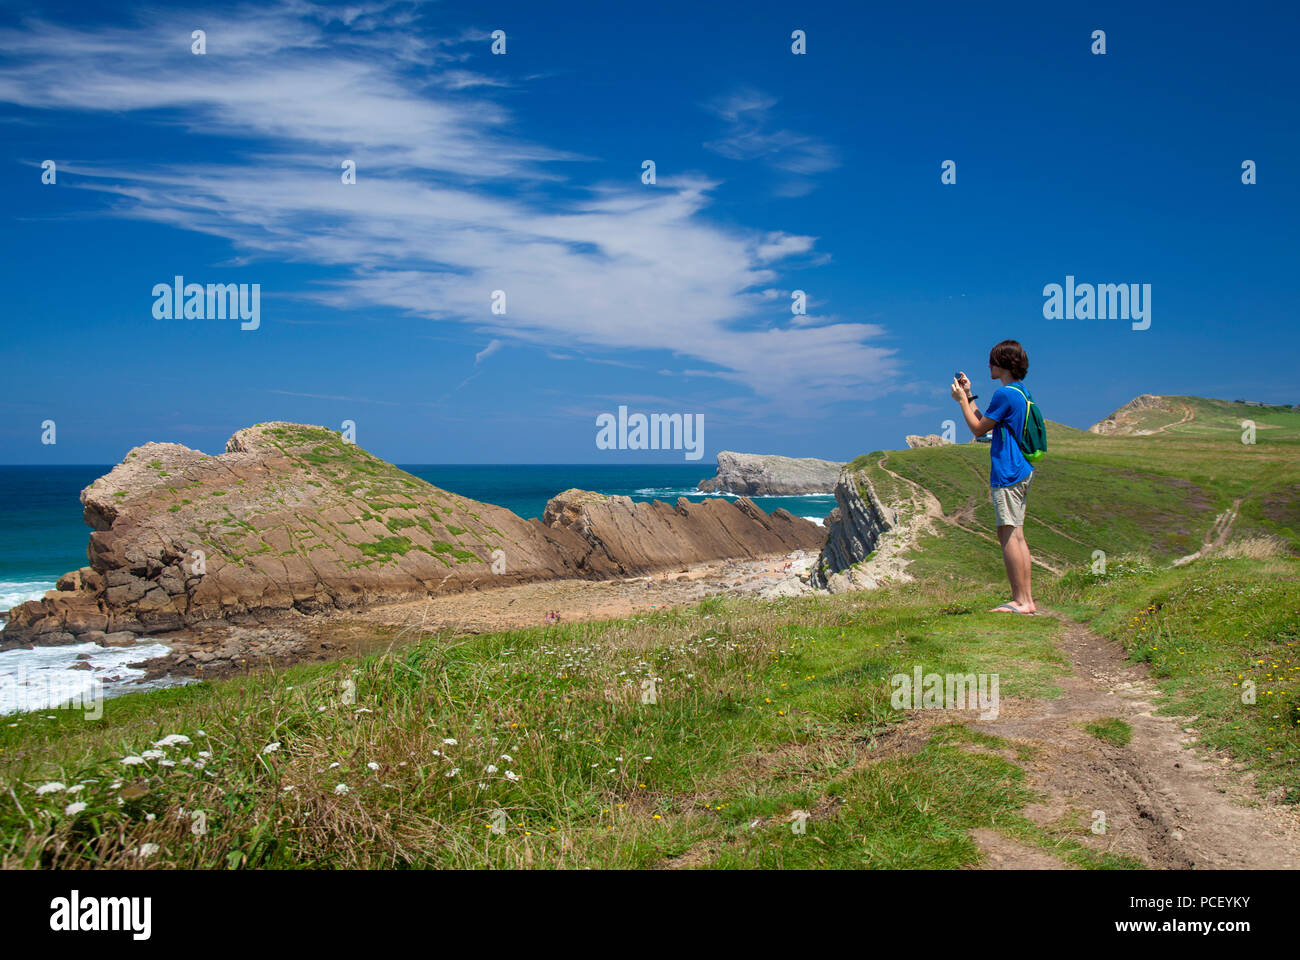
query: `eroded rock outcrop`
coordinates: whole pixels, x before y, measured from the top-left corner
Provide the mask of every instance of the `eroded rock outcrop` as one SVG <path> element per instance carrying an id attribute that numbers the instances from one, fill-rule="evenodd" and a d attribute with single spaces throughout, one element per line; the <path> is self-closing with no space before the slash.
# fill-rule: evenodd
<path id="1" fill-rule="evenodd" d="M 1158 395 L 1142 394 L 1120 408 L 1104 419 L 1088 428 L 1088 432 L 1105 436 L 1139 436 L 1157 432 L 1154 428 L 1142 426 L 1154 416 L 1158 419 L 1173 421 L 1185 415 L 1186 406 L 1172 398 Z"/>
<path id="2" fill-rule="evenodd" d="M 474 501 L 435 487 L 375 457 L 326 428 L 274 422 L 238 431 L 218 457 L 173 444 L 152 442 L 132 450 L 117 467 L 83 491 L 84 518 L 90 527 L 88 566 L 60 577 L 58 590 L 10 610 L 0 648 L 22 643 L 69 643 L 88 634 L 161 633 L 213 620 L 254 626 L 293 616 L 434 594 L 558 578 L 600 579 L 639 573 L 676 564 L 820 546 L 824 529 L 781 511 L 766 515 L 749 501 L 645 505 L 571 490 L 548 505 L 546 522 L 524 520 L 504 508 Z"/>
<path id="3" fill-rule="evenodd" d="M 875 494 L 868 480 L 847 469 L 841 475 L 835 489 L 837 506 L 826 520 L 827 536 L 821 553 L 811 572 L 810 583 L 820 589 L 875 588 L 876 578 L 868 575 L 854 579 L 855 566 L 865 561 L 876 552 L 884 536 L 899 523 L 899 511 L 882 503 Z"/>
<path id="4" fill-rule="evenodd" d="M 717 476 L 698 483 L 698 489 L 705 492 L 723 492 L 749 496 L 782 496 L 825 493 L 832 492 L 843 464 L 814 458 L 793 458 L 774 455 L 749 454 L 724 451 L 719 453 Z"/>
<path id="5" fill-rule="evenodd" d="M 561 529 L 578 534 L 591 548 L 581 559 L 580 564 L 613 565 L 621 574 L 630 575 L 673 566 L 723 559 L 748 558 L 794 550 L 815 549 L 824 541 L 825 528 L 779 509 L 767 515 L 744 496 L 733 502 L 713 498 L 697 504 L 680 497 L 674 506 L 659 501 L 638 503 L 625 496 L 609 496 L 571 489 L 550 500 L 541 521 L 551 529 Z"/>

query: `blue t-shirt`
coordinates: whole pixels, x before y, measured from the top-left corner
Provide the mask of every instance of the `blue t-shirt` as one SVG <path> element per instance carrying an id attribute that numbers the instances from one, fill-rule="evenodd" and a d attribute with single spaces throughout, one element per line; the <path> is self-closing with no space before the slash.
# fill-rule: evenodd
<path id="1" fill-rule="evenodd" d="M 996 389 L 983 415 L 998 422 L 992 429 L 990 480 L 990 486 L 994 488 L 1011 486 L 1024 480 L 1031 475 L 1033 468 L 1025 458 L 1015 438 L 1023 433 L 1027 406 L 1025 398 L 1021 393 L 1008 385 Z"/>

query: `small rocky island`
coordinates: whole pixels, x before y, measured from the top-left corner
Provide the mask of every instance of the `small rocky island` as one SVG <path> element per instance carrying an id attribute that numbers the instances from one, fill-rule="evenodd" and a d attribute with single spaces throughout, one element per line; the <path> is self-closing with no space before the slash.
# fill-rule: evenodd
<path id="1" fill-rule="evenodd" d="M 743 496 L 786 496 L 810 494 L 829 494 L 834 492 L 839 474 L 844 464 L 815 458 L 793 458 L 775 455 L 751 454 L 723 451 L 717 457 L 718 465 L 717 476 L 698 483 L 698 489 L 705 492 L 731 493 Z"/>

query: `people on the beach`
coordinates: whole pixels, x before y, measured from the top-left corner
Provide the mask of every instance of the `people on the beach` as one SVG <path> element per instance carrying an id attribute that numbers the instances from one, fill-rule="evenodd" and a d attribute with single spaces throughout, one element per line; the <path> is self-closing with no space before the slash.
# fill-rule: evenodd
<path id="1" fill-rule="evenodd" d="M 972 401 L 970 379 L 960 371 L 951 384 L 952 397 L 959 403 L 966 424 L 978 438 L 993 430 L 989 481 L 998 535 L 1012 592 L 1011 600 L 996 607 L 991 611 L 1031 615 L 1036 612 L 1031 583 L 1031 555 L 1023 534 L 1027 496 L 1034 468 L 1025 457 L 1016 438 L 1023 434 L 1029 398 L 1021 383 L 1028 370 L 1027 353 L 1018 341 L 1004 340 L 993 347 L 989 356 L 989 375 L 1001 383 L 982 414 Z"/>

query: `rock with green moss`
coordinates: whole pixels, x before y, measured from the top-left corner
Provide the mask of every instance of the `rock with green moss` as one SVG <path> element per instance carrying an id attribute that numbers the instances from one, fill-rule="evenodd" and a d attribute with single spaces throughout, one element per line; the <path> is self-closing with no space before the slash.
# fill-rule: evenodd
<path id="1" fill-rule="evenodd" d="M 222 454 L 213 457 L 177 444 L 148 443 L 129 452 L 118 466 L 82 491 L 83 516 L 91 528 L 86 575 L 66 578 L 66 588 L 12 610 L 0 642 L 41 642 L 41 636 L 98 631 L 165 632 L 212 620 L 250 624 L 430 595 L 540 580 L 629 576 L 688 563 L 821 546 L 822 528 L 780 510 L 768 516 L 748 501 L 666 505 L 569 490 L 552 500 L 542 521 L 526 521 L 507 510 L 442 490 L 376 457 L 324 427 L 272 421 L 237 431 Z"/>

